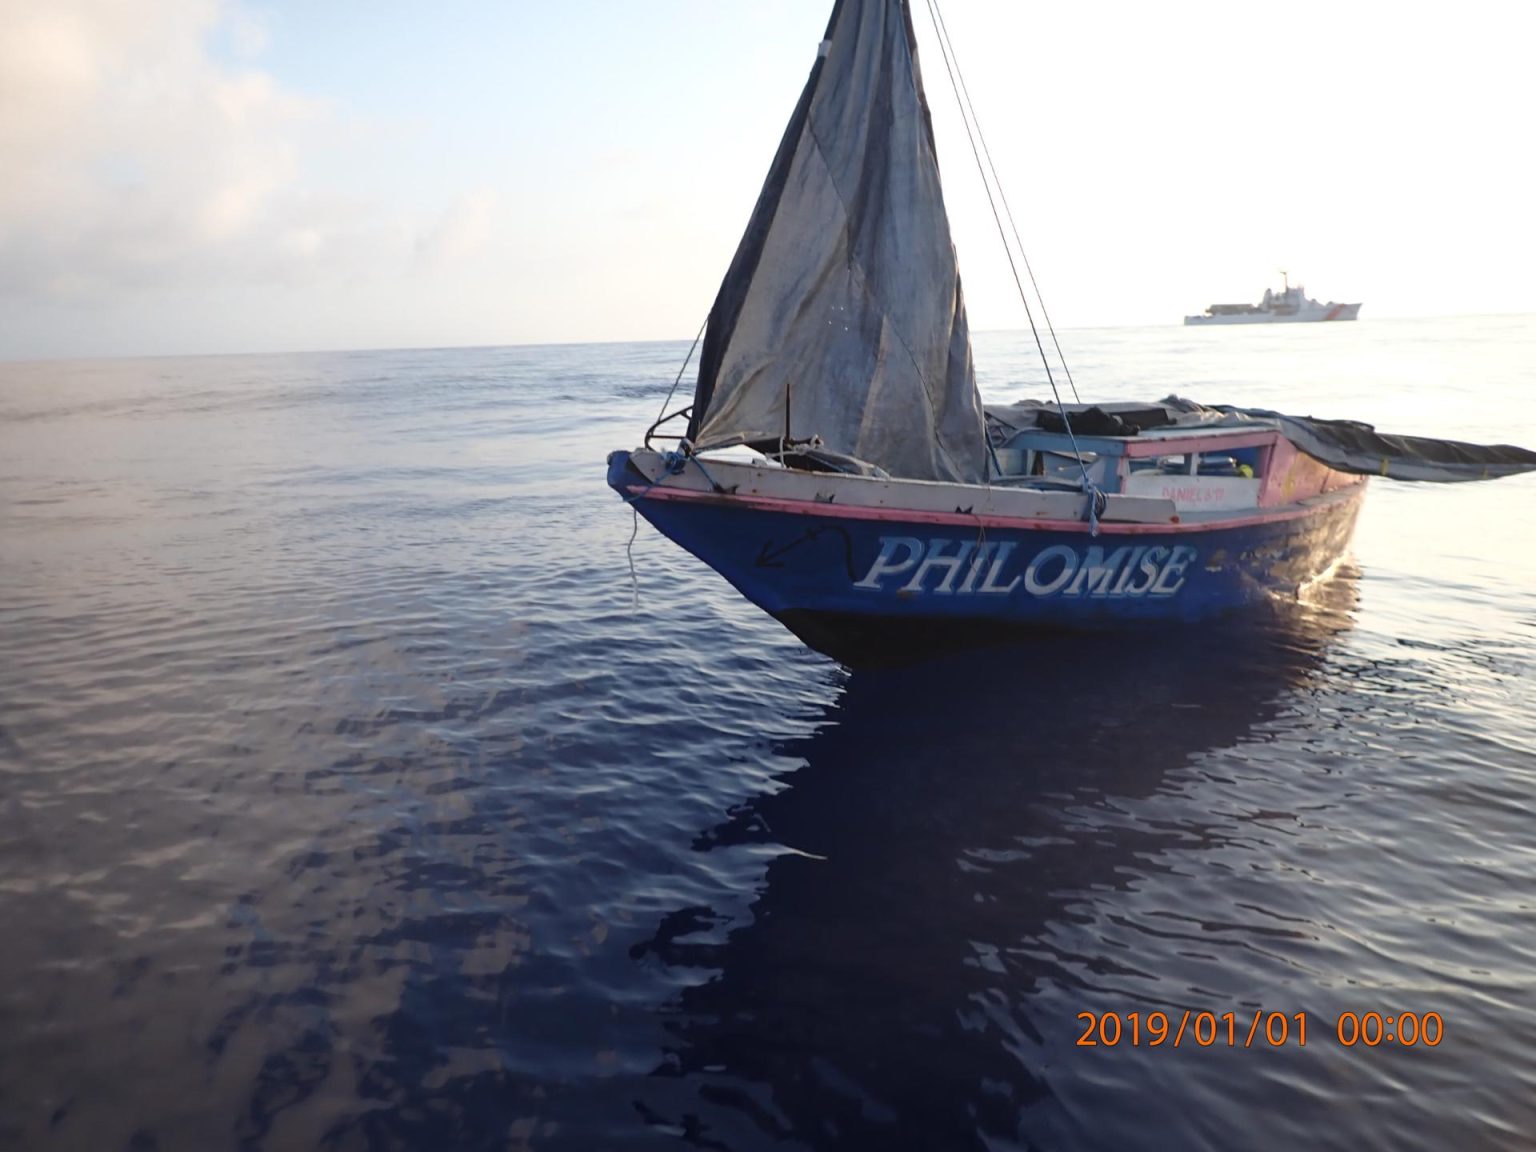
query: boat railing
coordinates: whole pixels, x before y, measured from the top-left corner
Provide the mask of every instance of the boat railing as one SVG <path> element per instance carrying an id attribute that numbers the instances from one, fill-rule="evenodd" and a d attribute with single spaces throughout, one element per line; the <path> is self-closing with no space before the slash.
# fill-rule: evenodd
<path id="1" fill-rule="evenodd" d="M 693 406 L 689 405 L 683 408 L 677 409 L 658 418 L 646 431 L 643 441 L 646 448 L 652 448 L 652 439 L 678 441 L 686 440 L 686 433 L 665 433 L 657 431 L 660 427 L 680 417 L 691 418 Z"/>
<path id="2" fill-rule="evenodd" d="M 1190 477 L 1214 480 L 1222 478 L 1253 488 L 1251 495 L 1256 501 L 1260 483 L 1268 472 L 1278 434 L 1272 429 L 1238 429 L 1218 431 L 1203 427 L 1150 429 L 1135 437 L 1078 437 L 1076 451 L 1062 433 L 1025 429 L 995 450 L 1000 474 L 997 481 L 1013 486 L 1034 478 L 1055 487 L 1055 480 L 1081 485 L 1084 471 L 1094 485 L 1108 492 L 1125 492 L 1144 486 L 1142 481 L 1155 477 Z"/>

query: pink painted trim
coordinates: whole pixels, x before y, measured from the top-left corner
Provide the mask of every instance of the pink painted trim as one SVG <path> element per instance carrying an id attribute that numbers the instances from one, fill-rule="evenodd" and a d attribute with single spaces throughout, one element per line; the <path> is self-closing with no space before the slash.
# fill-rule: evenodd
<path id="1" fill-rule="evenodd" d="M 1260 507 L 1267 508 L 1289 503 L 1284 492 L 1284 484 L 1292 469 L 1299 454 L 1294 445 L 1288 440 L 1282 438 L 1275 446 L 1265 471 L 1259 499 Z M 1320 483 L 1316 491 L 1322 491 Z M 1307 496 L 1317 494 L 1308 491 Z"/>
<path id="2" fill-rule="evenodd" d="M 1164 439 L 1149 437 L 1143 440 L 1127 441 L 1123 455 L 1129 459 L 1221 451 L 1272 445 L 1280 437 L 1278 432 L 1269 430 L 1237 435 L 1231 434 L 1194 437 L 1171 437 Z"/>
<path id="3" fill-rule="evenodd" d="M 830 518 L 954 525 L 1089 533 L 1088 522 L 1005 517 L 1001 516 L 895 509 L 882 509 L 754 496 L 728 495 L 659 486 L 629 485 L 626 489 L 633 497 L 733 505 L 751 509 Z M 1318 503 L 1232 519 L 1144 524 L 1099 521 L 1101 535 L 1186 534 L 1302 519 L 1336 503 L 1362 496 L 1366 485 L 1360 483 L 1317 498 Z"/>

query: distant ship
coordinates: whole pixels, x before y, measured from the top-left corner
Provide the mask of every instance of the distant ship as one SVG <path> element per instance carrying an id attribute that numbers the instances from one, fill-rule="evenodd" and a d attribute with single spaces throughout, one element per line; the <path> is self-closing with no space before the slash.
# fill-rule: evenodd
<path id="1" fill-rule="evenodd" d="M 1290 287 L 1287 274 L 1283 273 L 1284 287 L 1279 295 L 1266 288 L 1261 304 L 1213 304 L 1202 314 L 1185 316 L 1184 325 L 1291 322 L 1354 321 L 1362 305 L 1358 303 L 1321 303 L 1306 296 L 1303 286 Z"/>

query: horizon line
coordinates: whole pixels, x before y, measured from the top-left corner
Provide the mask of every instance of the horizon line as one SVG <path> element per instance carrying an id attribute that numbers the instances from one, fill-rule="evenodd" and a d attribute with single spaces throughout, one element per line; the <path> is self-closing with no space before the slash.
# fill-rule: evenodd
<path id="1" fill-rule="evenodd" d="M 548 340 L 452 344 L 388 345 L 341 347 L 300 347 L 287 349 L 75 354 L 58 354 L 18 357 L 0 357 L 0 366 L 54 363 L 83 363 L 103 361 L 191 359 L 339 355 L 410 352 L 437 352 L 527 348 L 563 348 L 692 343 L 692 337 L 648 337 L 627 339 Z M 1354 320 L 1352 324 L 1422 320 L 1452 320 L 1536 316 L 1536 311 L 1435 313 L 1372 315 L 1364 321 Z M 1119 324 L 1090 324 L 1056 328 L 1057 333 L 1184 328 L 1182 316 L 1178 322 Z M 970 336 L 1024 334 L 1032 331 L 1027 327 L 973 329 Z M 1229 328 L 1244 330 L 1267 327 L 1256 325 L 1211 326 L 1225 331 Z"/>

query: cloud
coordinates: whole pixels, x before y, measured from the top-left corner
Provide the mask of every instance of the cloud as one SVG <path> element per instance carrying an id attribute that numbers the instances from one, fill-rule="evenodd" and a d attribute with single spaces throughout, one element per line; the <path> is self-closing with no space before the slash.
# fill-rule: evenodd
<path id="1" fill-rule="evenodd" d="M 229 277 L 283 278 L 319 259 L 341 215 L 302 186 L 298 134 L 327 115 L 326 105 L 286 90 L 255 67 L 223 65 L 206 50 L 211 35 L 223 32 L 243 57 L 261 50 L 262 26 L 240 8 L 213 0 L 56 0 L 46 5 L 0 0 L 0 181 L 0 292 L 42 300 L 69 301 L 101 297 L 119 290 Z"/>
<path id="2" fill-rule="evenodd" d="M 489 188 L 478 188 L 463 197 L 438 219 L 421 232 L 415 244 L 416 263 L 419 268 L 432 270 L 474 259 L 484 253 L 493 236 L 497 206 L 496 195 Z"/>

